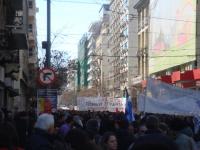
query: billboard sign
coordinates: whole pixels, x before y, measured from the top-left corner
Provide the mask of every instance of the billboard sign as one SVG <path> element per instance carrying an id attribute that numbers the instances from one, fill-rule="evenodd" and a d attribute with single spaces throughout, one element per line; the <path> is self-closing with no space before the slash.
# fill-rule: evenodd
<path id="1" fill-rule="evenodd" d="M 50 113 L 56 110 L 57 108 L 57 89 L 38 89 L 37 94 L 37 112 L 38 114 L 45 113 Z"/>
<path id="2" fill-rule="evenodd" d="M 149 44 L 149 74 L 155 73 L 159 71 L 163 70 L 186 63 L 191 62 L 195 60 L 196 38 L 196 0 L 151 0 L 149 5 L 150 21 Z"/>

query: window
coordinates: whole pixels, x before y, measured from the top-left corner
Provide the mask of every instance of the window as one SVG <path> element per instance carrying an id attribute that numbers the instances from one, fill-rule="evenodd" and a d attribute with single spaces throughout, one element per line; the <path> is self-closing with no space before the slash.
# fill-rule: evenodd
<path id="1" fill-rule="evenodd" d="M 33 7 L 33 1 L 30 0 L 28 3 L 29 8 L 32 9 Z"/>
<path id="2" fill-rule="evenodd" d="M 128 6 L 128 0 L 124 0 L 125 7 L 126 6 Z"/>
<path id="3" fill-rule="evenodd" d="M 123 35 L 126 37 L 128 37 L 128 28 L 125 28 L 123 31 Z"/>
<path id="4" fill-rule="evenodd" d="M 32 24 L 29 24 L 28 29 L 29 32 L 32 32 L 33 31 L 33 27 Z"/>
<path id="5" fill-rule="evenodd" d="M 33 48 L 29 48 L 29 56 L 33 56 Z"/>

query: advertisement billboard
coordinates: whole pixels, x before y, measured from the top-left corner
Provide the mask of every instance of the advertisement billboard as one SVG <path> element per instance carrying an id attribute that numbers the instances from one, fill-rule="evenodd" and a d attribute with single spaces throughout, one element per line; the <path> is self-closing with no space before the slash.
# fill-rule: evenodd
<path id="1" fill-rule="evenodd" d="M 50 113 L 56 110 L 57 108 L 57 89 L 38 89 L 37 92 L 37 114 L 46 113 Z"/>
<path id="2" fill-rule="evenodd" d="M 196 38 L 196 0 L 151 0 L 149 7 L 150 20 L 149 43 L 149 74 L 155 73 L 178 65 L 193 61 L 195 60 Z"/>

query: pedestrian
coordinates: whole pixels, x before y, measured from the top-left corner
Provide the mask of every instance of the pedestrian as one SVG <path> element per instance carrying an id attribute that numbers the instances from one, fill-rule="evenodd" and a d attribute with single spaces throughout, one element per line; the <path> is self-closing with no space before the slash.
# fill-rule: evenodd
<path id="1" fill-rule="evenodd" d="M 149 134 L 162 133 L 160 129 L 159 128 L 159 121 L 158 117 L 154 115 L 149 115 L 151 116 L 147 116 L 145 123 L 147 128 L 147 131 L 144 133 Z"/>
<path id="2" fill-rule="evenodd" d="M 99 144 L 101 137 L 99 133 L 100 128 L 100 124 L 99 124 L 98 120 L 94 119 L 89 119 L 86 124 L 86 131 L 91 141 L 92 141 L 97 144 Z"/>
<path id="3" fill-rule="evenodd" d="M 95 143 L 91 142 L 87 134 L 87 133 L 80 129 L 76 128 L 71 130 L 70 130 L 66 137 L 66 142 L 72 146 L 70 147 L 74 150 L 100 150 L 100 149 Z"/>
<path id="4" fill-rule="evenodd" d="M 53 115 L 44 113 L 39 116 L 36 122 L 34 131 L 27 143 L 26 150 L 53 150 L 53 144 L 54 140 L 52 134 L 53 136 L 54 130 L 54 119 Z"/>
<path id="5" fill-rule="evenodd" d="M 17 131 L 13 124 L 9 122 L 4 122 L 0 123 L 0 150 L 23 150 L 23 149 L 19 147 L 19 140 Z"/>
<path id="6" fill-rule="evenodd" d="M 153 134 L 147 134 L 143 136 L 140 136 L 135 142 L 133 146 L 134 147 L 129 148 L 129 150 L 178 150 L 176 145 L 173 140 L 166 136 L 162 134 L 155 133 Z"/>
<path id="7" fill-rule="evenodd" d="M 108 132 L 104 133 L 104 134 L 101 140 L 101 145 L 103 150 L 118 150 L 118 143 L 116 135 L 112 132 Z"/>
<path id="8" fill-rule="evenodd" d="M 72 116 L 71 115 L 67 115 L 65 119 L 65 121 L 58 130 L 58 134 L 64 138 L 73 127 L 74 121 Z"/>

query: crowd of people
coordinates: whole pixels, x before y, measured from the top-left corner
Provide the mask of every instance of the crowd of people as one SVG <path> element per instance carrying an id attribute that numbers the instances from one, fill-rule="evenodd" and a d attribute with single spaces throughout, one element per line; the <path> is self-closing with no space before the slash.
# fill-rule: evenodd
<path id="1" fill-rule="evenodd" d="M 99 112 L 93 112 L 89 111 L 85 112 L 73 111 L 57 111 L 51 114 L 45 113 L 38 116 L 32 111 L 26 112 L 19 112 L 12 115 L 4 111 L 0 111 L 0 150 L 196 150 L 200 149 L 200 132 L 194 132 L 194 126 L 193 117 L 174 116 L 151 114 L 135 115 L 135 121 L 130 122 L 123 113 Z"/>

